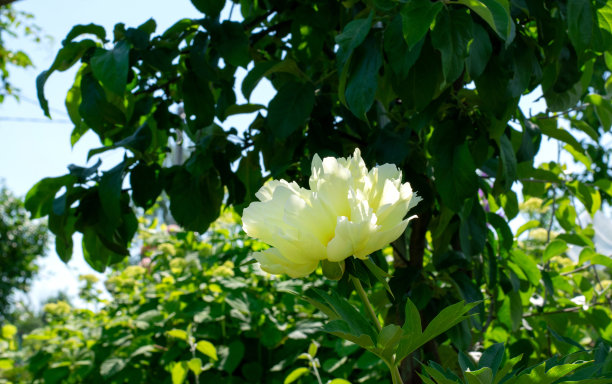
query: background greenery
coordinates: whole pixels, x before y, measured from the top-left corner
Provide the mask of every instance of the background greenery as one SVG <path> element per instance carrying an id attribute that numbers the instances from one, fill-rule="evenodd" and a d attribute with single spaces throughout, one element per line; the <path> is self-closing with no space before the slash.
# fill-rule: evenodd
<path id="1" fill-rule="evenodd" d="M 72 257 L 72 233 L 82 232 L 84 256 L 90 265 L 99 271 L 124 262 L 134 245 L 139 209 L 149 209 L 161 195 L 172 217 L 183 229 L 203 234 L 229 205 L 238 213 L 254 199 L 254 193 L 268 178 L 285 178 L 306 185 L 312 156 L 346 156 L 359 146 L 368 165 L 396 163 L 423 200 L 413 212 L 419 216 L 392 246 L 391 297 L 374 284 L 386 324 L 403 324 L 407 297 L 415 304 L 424 327 L 445 307 L 460 300 L 478 302 L 471 317 L 406 358 L 401 368 L 405 382 L 417 382 L 442 370 L 484 369 L 481 382 L 494 382 L 503 359 L 519 356 L 510 375 L 545 375 L 555 367 L 583 359 L 595 362 L 555 369 L 554 374 L 581 370 L 580 378 L 610 375 L 609 349 L 612 338 L 609 257 L 599 254 L 593 242 L 594 229 L 578 217 L 595 214 L 608 206 L 612 192 L 608 149 L 601 145 L 612 125 L 612 2 L 601 0 L 538 1 L 498 0 L 467 1 L 390 0 L 246 1 L 192 0 L 203 18 L 180 20 L 166 31 L 157 32 L 153 19 L 136 28 L 118 24 L 111 33 L 94 24 L 74 26 L 52 64 L 36 80 L 41 108 L 49 116 L 43 85 L 53 73 L 76 65 L 80 68 L 65 103 L 75 127 L 70 140 L 74 145 L 86 131 L 96 132 L 104 146 L 90 150 L 90 156 L 118 148 L 127 150 L 123 161 L 108 170 L 70 165 L 68 175 L 40 180 L 27 195 L 26 206 L 34 217 L 47 217 L 58 255 L 65 261 Z M 203 338 L 182 305 L 176 304 L 167 333 L 176 328 L 186 337 L 163 336 L 190 351 L 183 357 L 158 363 L 158 370 L 188 372 L 187 358 L 199 358 L 203 366 L 214 360 L 189 349 Z M 102 375 L 102 363 L 117 351 L 117 372 L 107 362 L 104 373 L 134 372 L 140 365 L 128 363 L 128 350 L 109 348 L 86 347 L 95 363 L 82 365 L 77 375 Z M 263 77 L 278 91 L 268 106 L 236 102 L 241 94 L 246 100 Z M 517 107 L 522 96 L 540 88 L 548 110 L 532 117 Z M 544 138 L 558 142 L 558 160 L 536 165 L 533 160 Z M 230 115 L 258 112 L 248 128 L 223 130 L 219 124 Z M 120 288 L 114 301 L 103 305 L 112 320 L 131 312 L 117 309 L 122 299 Z M 461 353 L 490 351 L 482 366 L 471 366 Z M 252 276 L 253 284 L 265 284 L 267 293 L 279 288 L 279 281 Z M 92 327 L 83 333 L 86 340 L 104 340 L 104 328 Z M 81 365 L 67 364 L 49 365 L 60 378 Z M 172 161 L 169 148 L 186 147 L 186 161 Z M 522 206 L 525 224 L 513 232 L 507 222 L 519 215 Z M 227 5 L 239 17 L 220 20 L 221 9 Z M 347 297 L 352 289 L 345 279 L 338 282 L 338 290 Z M 245 238 L 231 248 L 246 258 Z M 543 372 L 523 369 L 547 359 Z M 236 87 L 237 68 L 248 70 L 245 79 Z M 273 316 L 277 322 L 293 314 L 288 308 Z M 259 360 L 262 371 L 273 380 L 272 367 Z M 229 374 L 215 362 L 209 373 Z M 427 369 L 419 363 L 431 360 L 443 364 Z M 164 283 L 162 279 L 140 287 L 143 291 Z M 360 372 L 336 374 L 352 381 Z M 106 312 L 83 313 L 92 321 Z M 45 375 L 30 365 L 32 375 Z M 219 267 L 232 257 L 218 258 Z M 384 256 L 373 256 L 383 267 Z M 122 293 L 130 297 L 135 285 Z M 503 354 L 494 348 L 504 342 Z M 578 248 L 579 258 L 569 258 Z M 220 293 L 233 291 L 224 285 Z"/>

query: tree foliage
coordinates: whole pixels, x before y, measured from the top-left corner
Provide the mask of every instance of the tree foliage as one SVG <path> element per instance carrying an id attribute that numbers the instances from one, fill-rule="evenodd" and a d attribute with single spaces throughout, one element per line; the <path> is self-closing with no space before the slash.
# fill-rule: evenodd
<path id="1" fill-rule="evenodd" d="M 4 186 L 0 186 L 0 318 L 7 318 L 10 313 L 11 295 L 18 290 L 26 290 L 32 278 L 38 270 L 35 260 L 45 254 L 48 240 L 47 229 L 45 225 L 31 221 L 22 201 L 11 194 Z"/>
<path id="2" fill-rule="evenodd" d="M 413 301 L 426 325 L 442 308 L 461 299 L 482 302 L 472 311 L 478 314 L 446 333 L 458 350 L 467 350 L 479 339 L 508 342 L 513 357 L 522 353 L 525 365 L 531 355 L 551 355 L 555 341 L 578 337 L 569 330 L 589 324 L 596 328 L 590 346 L 609 339 L 610 300 L 604 276 L 593 273 L 567 281 L 568 273 L 588 263 L 610 265 L 592 244 L 593 229 L 575 220 L 583 211 L 593 216 L 612 193 L 607 152 L 599 143 L 611 129 L 612 3 L 603 0 L 531 1 L 516 0 L 304 1 L 234 1 L 230 7 L 241 17 L 220 19 L 224 1 L 192 1 L 203 14 L 202 19 L 183 19 L 158 35 L 153 19 L 133 29 L 118 23 L 111 34 L 95 24 L 74 26 L 50 67 L 37 78 L 39 101 L 46 115 L 50 115 L 43 84 L 55 72 L 78 66 L 76 78 L 65 102 L 75 128 L 70 139 L 74 145 L 87 130 L 98 134 L 104 146 L 90 150 L 90 157 L 118 147 L 127 150 L 124 160 L 107 171 L 73 165 L 65 176 L 43 179 L 28 192 L 26 206 L 37 217 L 48 216 L 50 229 L 56 236 L 56 251 L 64 261 L 72 257 L 72 233 L 82 232 L 85 258 L 98 271 L 124 259 L 137 228 L 135 208 L 149 208 L 162 193 L 168 196 L 173 217 L 185 229 L 203 233 L 219 215 L 223 204 L 242 210 L 267 178 L 285 178 L 306 185 L 312 155 L 345 155 L 360 147 L 368 166 L 390 162 L 398 165 L 415 190 L 424 198 L 414 211 L 419 217 L 394 245 L 395 271 L 389 285 L 395 297 L 387 320 L 401 325 L 407 296 Z M 520 195 L 526 200 L 536 196 L 549 211 L 545 218 L 513 232 L 507 222 L 518 215 Z M 584 172 L 570 175 L 562 162 L 533 163 L 543 139 L 554 139 L 565 154 L 583 167 Z M 531 117 L 519 108 L 520 97 L 540 88 L 548 111 Z M 278 91 L 267 106 L 248 103 L 251 93 L 265 77 Z M 192 147 L 186 162 L 167 166 L 168 146 L 186 142 Z M 255 112 L 256 116 L 249 126 L 239 131 L 220 125 L 230 115 Z M 570 297 L 604 279 L 588 298 L 591 310 L 577 313 Z M 545 233 L 542 254 L 519 246 L 535 229 Z M 422 358 L 439 360 L 438 341 L 424 346 Z M 577 263 L 567 261 L 568 246 L 584 247 Z M 248 71 L 241 83 L 236 85 L 239 69 Z M 413 360 L 407 358 L 405 372 L 414 372 Z M 554 256 L 562 256 L 569 265 L 552 262 Z M 539 349 L 533 340 L 546 341 L 547 349 Z M 544 299 L 542 307 L 531 302 L 536 295 Z M 248 102 L 238 104 L 240 93 Z"/>

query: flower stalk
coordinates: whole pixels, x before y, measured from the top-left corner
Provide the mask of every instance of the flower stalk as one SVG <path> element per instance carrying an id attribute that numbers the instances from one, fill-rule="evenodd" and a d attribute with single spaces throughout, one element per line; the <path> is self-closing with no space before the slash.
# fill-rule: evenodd
<path id="1" fill-rule="evenodd" d="M 368 315 L 374 323 L 377 330 L 380 333 L 382 329 L 382 326 L 375 311 L 373 306 L 369 300 L 367 294 L 364 289 L 359 279 L 352 275 L 350 275 L 350 279 L 354 286 L 357 293 L 365 308 Z M 399 369 L 395 361 L 385 361 L 385 362 L 389 368 L 393 384 L 404 384 L 400 374 Z"/>

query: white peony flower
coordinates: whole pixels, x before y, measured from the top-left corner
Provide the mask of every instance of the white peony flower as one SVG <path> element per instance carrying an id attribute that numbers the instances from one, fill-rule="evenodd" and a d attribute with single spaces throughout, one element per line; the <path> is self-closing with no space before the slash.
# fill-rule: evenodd
<path id="1" fill-rule="evenodd" d="M 408 183 L 401 184 L 401 172 L 395 165 L 387 164 L 368 170 L 357 148 L 352 157 L 338 159 L 330 157 L 322 159 L 316 154 L 312 162 L 312 175 L 309 181 L 310 189 L 301 188 L 295 183 L 274 180 L 265 184 L 256 195 L 260 201 L 252 203 L 243 213 L 243 227 L 246 233 L 272 246 L 271 248 L 253 255 L 261 264 L 262 269 L 273 274 L 287 274 L 292 277 L 303 277 L 313 272 L 321 260 L 340 262 L 350 256 L 365 259 L 372 253 L 382 248 L 399 237 L 404 231 L 408 223 L 414 216 L 404 219 L 408 211 L 420 201 Z"/>

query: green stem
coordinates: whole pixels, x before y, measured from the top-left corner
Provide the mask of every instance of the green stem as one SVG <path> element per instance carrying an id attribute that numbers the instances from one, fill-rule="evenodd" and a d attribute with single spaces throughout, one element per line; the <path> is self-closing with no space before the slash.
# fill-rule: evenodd
<path id="1" fill-rule="evenodd" d="M 359 279 L 351 275 L 350 278 L 361 300 L 366 308 L 367 313 L 373 321 L 375 325 L 378 332 L 382 330 L 381 324 L 376 314 L 372 305 L 369 300 L 365 291 Z"/>
<path id="2" fill-rule="evenodd" d="M 378 332 L 381 333 L 382 327 L 377 315 L 376 314 L 372 305 L 368 298 L 366 293 L 359 279 L 354 276 L 350 275 L 350 278 L 354 286 L 357 293 L 364 305 L 368 314 L 374 323 Z M 393 384 L 403 384 L 399 370 L 398 366 L 396 365 L 394 361 L 389 362 L 385 361 L 388 366 L 390 371 Z"/>

